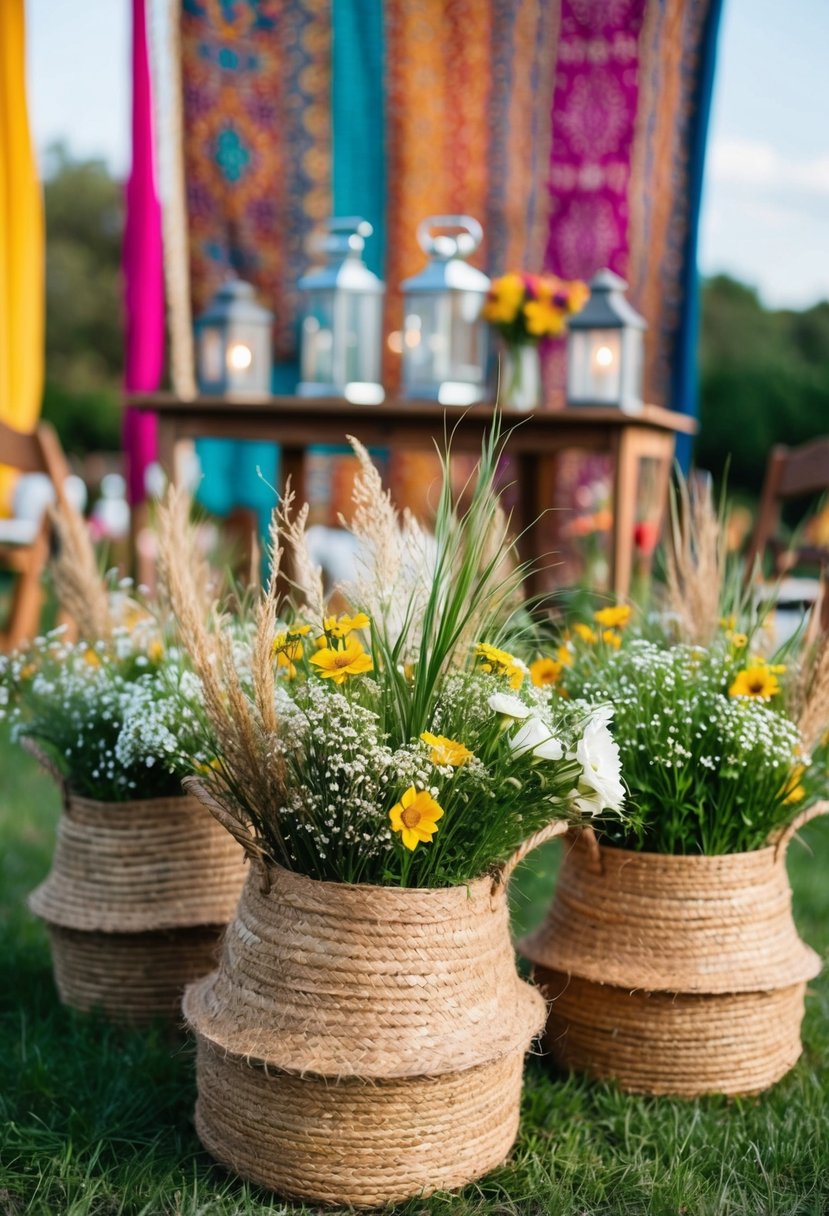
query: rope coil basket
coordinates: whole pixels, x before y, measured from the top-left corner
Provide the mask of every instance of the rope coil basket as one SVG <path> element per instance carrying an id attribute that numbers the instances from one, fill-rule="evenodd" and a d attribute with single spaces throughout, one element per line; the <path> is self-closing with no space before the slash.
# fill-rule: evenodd
<path id="1" fill-rule="evenodd" d="M 193 796 L 184 796 L 106 803 L 71 794 L 58 775 L 64 796 L 50 875 L 28 898 L 28 907 L 47 924 L 57 987 L 62 1003 L 86 1012 L 98 1007 L 115 1020 L 143 1022 L 158 1016 L 176 1018 L 183 987 L 215 966 L 219 939 L 235 909 L 245 875 L 243 851 Z M 37 748 L 28 748 L 56 775 Z"/>
<path id="2" fill-rule="evenodd" d="M 486 877 L 456 888 L 404 889 L 321 882 L 255 860 L 225 940 L 218 970 L 187 988 L 182 1008 L 198 1043 L 196 1128 L 203 1145 L 216 1159 L 246 1177 L 282 1194 L 314 1202 L 371 1207 L 462 1185 L 490 1171 L 507 1157 L 517 1132 L 524 1053 L 545 1022 L 543 997 L 518 977 L 509 932 L 506 881 L 519 855 L 496 878 Z M 556 823 L 528 843 L 524 851 L 566 828 Z"/>
<path id="3" fill-rule="evenodd" d="M 768 846 L 752 852 L 717 856 L 647 854 L 600 845 L 590 828 L 573 835 L 562 864 L 553 900 L 543 923 L 520 943 L 520 950 L 534 965 L 535 977 L 551 1003 L 544 1042 L 558 1066 L 614 1080 L 630 1092 L 692 1096 L 714 1092 L 733 1095 L 759 1093 L 788 1073 L 802 1053 L 800 1034 L 806 985 L 821 970 L 821 958 L 798 938 L 791 911 L 791 892 L 785 866 L 786 847 L 800 826 L 829 809 L 829 803 L 819 803 L 805 811 Z"/>

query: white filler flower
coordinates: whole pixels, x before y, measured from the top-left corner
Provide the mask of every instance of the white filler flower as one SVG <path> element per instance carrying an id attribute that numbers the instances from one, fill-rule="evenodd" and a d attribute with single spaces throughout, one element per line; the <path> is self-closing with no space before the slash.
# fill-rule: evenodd
<path id="1" fill-rule="evenodd" d="M 531 710 L 517 697 L 502 693 L 494 693 L 488 699 L 488 703 L 491 709 L 497 714 L 517 720 L 524 720 L 530 716 Z"/>
<path id="2" fill-rule="evenodd" d="M 535 715 L 527 718 L 516 732 L 508 740 L 512 750 L 518 757 L 530 752 L 534 758 L 556 761 L 562 758 L 564 753 L 563 745 L 552 733 L 548 725 Z"/>
<path id="3" fill-rule="evenodd" d="M 604 809 L 616 811 L 621 809 L 626 794 L 621 781 L 621 765 L 619 749 L 608 728 L 608 724 L 613 714 L 613 707 L 601 706 L 591 716 L 577 745 L 575 755 L 583 770 L 576 793 L 575 806 L 583 815 L 597 815 Z"/>

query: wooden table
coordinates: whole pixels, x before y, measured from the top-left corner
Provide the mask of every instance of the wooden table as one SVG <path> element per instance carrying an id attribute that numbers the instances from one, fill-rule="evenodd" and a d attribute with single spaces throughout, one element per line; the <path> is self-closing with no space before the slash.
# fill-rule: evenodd
<path id="1" fill-rule="evenodd" d="M 183 440 L 205 438 L 270 440 L 281 445 L 280 486 L 289 478 L 300 502 L 304 496 L 304 452 L 314 445 L 342 445 L 346 434 L 353 434 L 367 446 L 387 447 L 396 451 L 429 449 L 451 429 L 453 450 L 459 453 L 479 452 L 483 430 L 492 422 L 494 406 L 482 405 L 463 410 L 425 402 L 388 401 L 382 405 L 355 405 L 339 399 L 300 399 L 295 397 L 243 400 L 208 397 L 186 400 L 163 394 L 128 396 L 128 405 L 158 414 L 159 458 L 169 476 L 176 479 L 176 445 Z M 617 597 L 627 595 L 632 574 L 636 497 L 640 463 L 645 457 L 658 461 L 658 498 L 664 508 L 677 433 L 694 434 L 695 419 L 655 406 L 647 406 L 636 416 L 603 407 L 583 407 L 561 411 L 503 412 L 505 426 L 511 427 L 507 450 L 516 462 L 519 519 L 524 557 L 541 558 L 537 518 L 552 505 L 552 488 L 544 476 L 545 459 L 573 448 L 612 454 L 614 473 L 610 582 Z"/>

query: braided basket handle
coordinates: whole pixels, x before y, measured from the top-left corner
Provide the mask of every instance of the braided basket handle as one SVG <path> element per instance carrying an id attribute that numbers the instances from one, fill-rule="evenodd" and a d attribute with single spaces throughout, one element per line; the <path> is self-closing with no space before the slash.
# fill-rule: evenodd
<path id="1" fill-rule="evenodd" d="M 821 800 L 801 812 L 787 825 L 773 835 L 770 841 L 775 847 L 775 862 L 785 853 L 789 844 L 798 831 L 807 823 L 820 816 L 829 814 L 829 800 Z"/>
<path id="2" fill-rule="evenodd" d="M 533 850 L 548 841 L 565 834 L 569 831 L 571 824 L 564 820 L 555 820 L 550 823 L 526 839 L 515 851 L 499 870 L 495 878 L 495 885 L 506 885 L 515 869 Z"/>
<path id="3" fill-rule="evenodd" d="M 33 757 L 44 771 L 54 780 L 59 790 L 64 811 L 69 813 L 69 792 L 67 780 L 51 756 L 31 736 L 22 736 L 21 741 L 21 747 Z"/>
<path id="4" fill-rule="evenodd" d="M 263 860 L 264 853 L 248 830 L 215 796 L 201 778 L 189 775 L 182 780 L 184 790 L 196 798 L 237 842 L 250 860 Z"/>

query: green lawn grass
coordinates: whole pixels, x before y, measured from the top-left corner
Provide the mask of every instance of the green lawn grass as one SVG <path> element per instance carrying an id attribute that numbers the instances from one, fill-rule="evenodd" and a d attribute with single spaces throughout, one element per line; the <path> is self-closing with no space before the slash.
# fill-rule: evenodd
<path id="1" fill-rule="evenodd" d="M 193 1049 L 183 1036 L 125 1030 L 61 1008 L 53 988 L 45 931 L 24 908 L 24 896 L 47 872 L 58 805 L 56 792 L 28 758 L 2 741 L 0 745 L 0 1216 L 249 1216 L 256 1213 L 307 1213 L 313 1209 L 285 1203 L 215 1167 L 200 1148 L 192 1127 L 194 1095 Z M 814 983 L 804 1030 L 806 1051 L 796 1070 L 764 1098 L 733 1101 L 713 1098 L 691 1103 L 625 1097 L 613 1087 L 553 1077 L 541 1058 L 529 1062 L 520 1136 L 509 1165 L 461 1194 L 414 1201 L 398 1210 L 408 1216 L 522 1213 L 526 1216 L 640 1216 L 825 1216 L 829 1209 L 829 982 Z M 790 851 L 797 920 L 804 936 L 825 955 L 829 947 L 829 821 L 810 825 Z M 553 882 L 558 851 L 554 844 L 526 863 L 514 884 L 515 920 L 522 928 L 540 916 Z"/>

